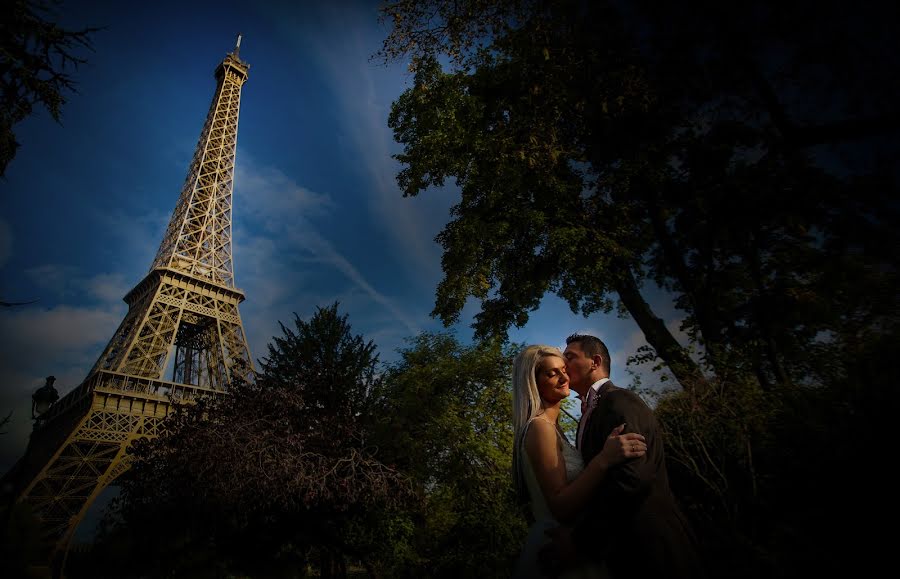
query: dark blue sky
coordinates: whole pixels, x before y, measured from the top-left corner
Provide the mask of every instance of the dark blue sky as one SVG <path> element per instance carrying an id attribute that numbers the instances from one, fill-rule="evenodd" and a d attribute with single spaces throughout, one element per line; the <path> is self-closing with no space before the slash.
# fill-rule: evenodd
<path id="1" fill-rule="evenodd" d="M 370 60 L 388 31 L 377 22 L 377 2 L 131 2 L 66 0 L 59 20 L 69 27 L 106 26 L 94 35 L 94 51 L 76 72 L 79 94 L 69 95 L 60 127 L 43 111 L 15 127 L 21 149 L 0 184 L 0 296 L 7 301 L 40 300 L 31 306 L 0 311 L 0 412 L 14 411 L 10 432 L 0 438 L 0 469 L 5 470 L 23 452 L 30 426 L 30 394 L 52 373 L 62 394 L 80 384 L 127 310 L 122 298 L 148 271 L 176 201 L 216 85 L 212 72 L 242 32 L 241 57 L 250 64 L 250 76 L 243 89 L 234 193 L 234 256 L 236 285 L 246 292 L 241 312 L 254 360 L 263 357 L 280 320 L 289 323 L 294 311 L 303 318 L 338 299 L 355 329 L 377 343 L 383 360 L 391 361 L 406 338 L 441 325 L 429 316 L 440 277 L 440 248 L 434 241 L 458 195 L 453 187 L 404 200 L 393 178 L 400 167 L 390 156 L 399 150 L 386 123 L 391 103 L 411 81 L 403 62 L 388 66 Z M 577 317 L 556 297 L 549 297 L 524 328 L 511 331 L 513 341 L 561 344 L 572 331 L 590 331 L 606 339 L 614 353 L 613 376 L 620 384 L 630 383 L 623 362 L 644 341 L 633 322 L 612 316 Z M 455 331 L 465 340 L 478 304 L 469 303 Z M 662 310 L 678 325 L 671 307 Z"/>

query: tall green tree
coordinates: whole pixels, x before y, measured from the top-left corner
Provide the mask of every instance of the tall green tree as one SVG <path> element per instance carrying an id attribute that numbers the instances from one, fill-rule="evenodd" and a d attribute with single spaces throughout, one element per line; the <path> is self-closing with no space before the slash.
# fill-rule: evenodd
<path id="1" fill-rule="evenodd" d="M 686 389 L 704 381 L 703 374 L 645 299 L 643 289 L 649 280 L 669 291 L 685 314 L 684 327 L 704 352 L 706 365 L 724 378 L 734 372 L 751 373 L 766 385 L 800 382 L 819 361 L 806 356 L 816 340 L 829 341 L 856 318 L 894 326 L 896 257 L 885 248 L 897 246 L 897 177 L 876 166 L 854 174 L 825 168 L 808 147 L 896 134 L 896 117 L 883 99 L 885 75 L 856 75 L 853 84 L 840 87 L 849 43 L 818 53 L 819 33 L 804 21 L 808 12 L 738 2 L 724 12 L 701 0 L 670 11 L 653 3 L 485 0 L 413 2 L 404 0 L 387 4 L 382 13 L 394 26 L 381 54 L 387 59 L 409 56 L 415 84 L 394 103 L 389 123 L 403 148 L 398 181 L 405 195 L 414 195 L 454 177 L 462 196 L 442 234 L 444 278 L 437 291 L 435 313 L 448 323 L 455 320 L 470 295 L 483 301 L 475 330 L 484 337 L 524 323 L 546 292 L 555 292 L 583 315 L 619 306 L 635 319 L 653 350 Z M 825 72 L 845 110 L 837 117 L 812 78 Z M 837 5 L 816 6 L 818 21 L 841 17 Z M 859 284 L 871 289 L 876 299 L 860 299 Z M 778 42 L 790 48 L 773 54 Z"/>
<path id="2" fill-rule="evenodd" d="M 78 30 L 66 29 L 51 20 L 54 16 L 49 6 L 59 3 L 40 0 L 14 0 L 5 6 L 0 24 L 0 176 L 2 176 L 20 146 L 15 137 L 14 126 L 32 114 L 35 105 L 39 105 L 48 111 L 54 120 L 60 121 L 62 108 L 69 92 L 74 92 L 76 83 L 70 71 L 86 61 L 78 55 L 81 49 L 91 49 L 91 36 L 98 28 L 86 28 Z"/>
<path id="3" fill-rule="evenodd" d="M 414 541 L 417 563 L 406 569 L 411 576 L 448 577 L 508 577 L 525 535 L 525 520 L 514 495 L 511 473 L 513 437 L 511 421 L 511 396 L 509 380 L 512 352 L 498 343 L 464 346 L 450 334 L 426 334 L 418 335 L 401 353 L 400 360 L 389 366 L 373 403 L 374 435 L 384 460 L 408 476 L 417 486 L 425 501 L 418 515 Z"/>
<path id="4" fill-rule="evenodd" d="M 379 383 L 377 371 L 379 357 L 374 342 L 352 332 L 347 315 L 338 314 L 338 304 L 337 302 L 326 308 L 319 308 L 307 322 L 295 315 L 293 330 L 280 324 L 282 336 L 275 336 L 268 346 L 268 355 L 261 363 L 261 382 L 268 387 L 295 390 L 302 394 L 310 410 L 312 420 L 335 414 L 342 419 L 351 419 L 365 409 L 371 392 Z"/>

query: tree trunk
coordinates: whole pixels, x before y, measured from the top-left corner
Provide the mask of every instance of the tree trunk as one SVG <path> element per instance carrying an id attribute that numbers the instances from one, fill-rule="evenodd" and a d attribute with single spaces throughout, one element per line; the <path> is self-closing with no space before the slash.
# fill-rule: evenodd
<path id="1" fill-rule="evenodd" d="M 661 199 L 648 197 L 648 212 L 655 233 L 674 277 L 689 300 L 693 315 L 700 330 L 702 344 L 706 350 L 707 360 L 721 377 L 723 373 L 720 366 L 723 361 L 723 351 L 720 327 L 712 309 L 712 302 L 709 298 L 707 288 L 701 287 L 685 263 L 682 252 L 669 232 L 661 209 L 662 203 Z"/>
<path id="2" fill-rule="evenodd" d="M 762 244 L 757 235 L 751 235 L 750 242 L 746 256 L 751 266 L 757 293 L 757 297 L 753 301 L 753 305 L 751 311 L 760 329 L 760 339 L 765 343 L 765 347 L 775 380 L 776 384 L 792 386 L 791 379 L 782 362 L 771 318 L 772 312 L 770 293 L 763 281 L 765 278 L 760 257 Z"/>
<path id="3" fill-rule="evenodd" d="M 621 300 L 635 321 L 643 332 L 648 343 L 666 364 L 684 390 L 689 392 L 696 386 L 705 383 L 705 379 L 699 367 L 690 357 L 687 352 L 675 339 L 662 320 L 655 315 L 648 304 L 643 298 L 631 273 L 626 264 L 620 262 L 612 264 L 618 274 L 615 281 L 615 288 Z"/>

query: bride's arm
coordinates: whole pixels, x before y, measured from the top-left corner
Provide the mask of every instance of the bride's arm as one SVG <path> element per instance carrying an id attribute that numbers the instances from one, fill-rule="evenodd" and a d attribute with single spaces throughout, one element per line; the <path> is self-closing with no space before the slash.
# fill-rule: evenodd
<path id="1" fill-rule="evenodd" d="M 597 486 L 603 481 L 610 466 L 629 458 L 643 456 L 646 447 L 640 434 L 631 433 L 621 436 L 615 430 L 610 436 L 602 451 L 587 465 L 582 473 L 571 482 L 567 482 L 565 463 L 560 450 L 555 426 L 547 421 L 538 419 L 533 421 L 526 436 L 525 449 L 537 480 L 552 514 L 560 523 L 572 520 L 582 511 Z"/>

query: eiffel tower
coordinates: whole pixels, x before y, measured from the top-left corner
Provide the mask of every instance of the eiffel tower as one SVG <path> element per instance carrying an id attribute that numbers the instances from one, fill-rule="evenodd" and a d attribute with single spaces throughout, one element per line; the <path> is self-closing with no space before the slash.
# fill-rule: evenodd
<path id="1" fill-rule="evenodd" d="M 148 274 L 123 298 L 130 309 L 84 381 L 38 418 L 25 455 L 5 478 L 12 483 L 15 502 L 26 503 L 39 523 L 45 563 L 53 559 L 57 574 L 76 528 L 99 493 L 130 467 L 129 444 L 139 437 L 156 437 L 172 405 L 206 395 L 221 396 L 235 379 L 252 380 L 252 363 L 238 308 L 245 294 L 234 286 L 232 254 L 232 195 L 241 89 L 248 76 L 249 66 L 239 58 L 240 35 L 236 45 L 215 70 L 216 90 L 176 207 Z M 172 368 L 170 381 L 163 375 Z"/>

